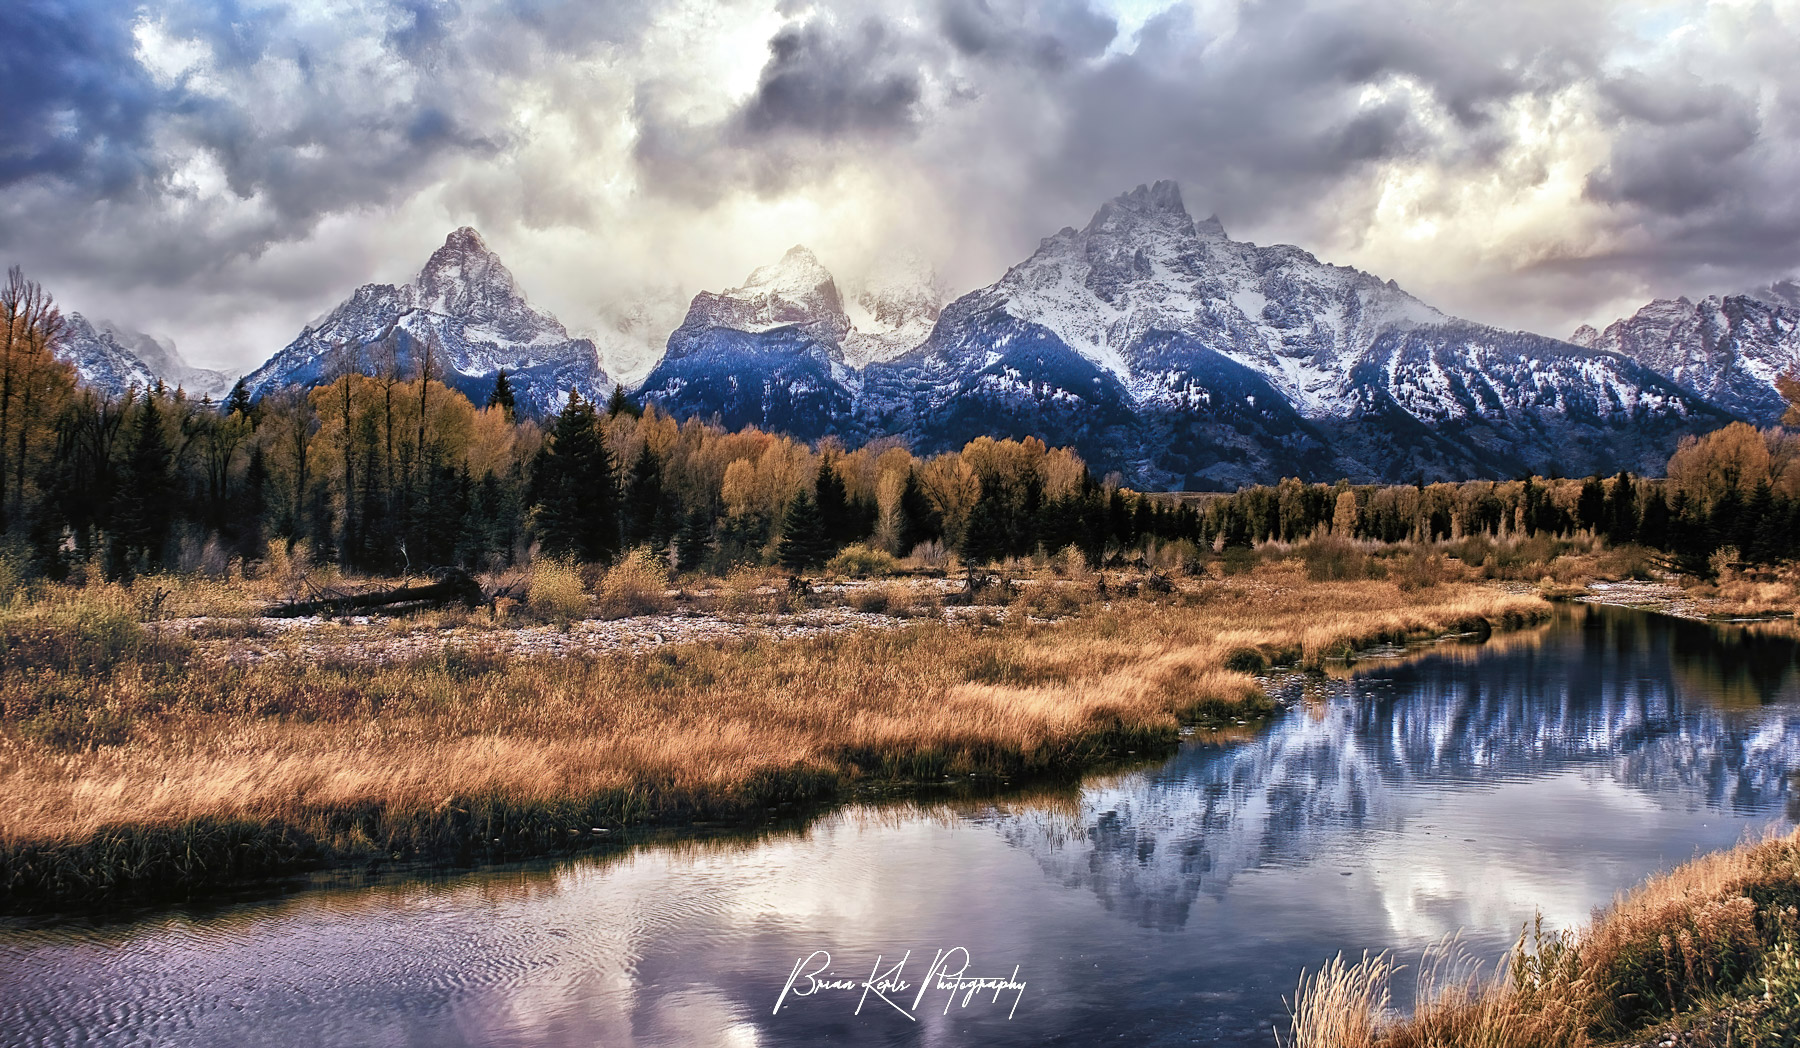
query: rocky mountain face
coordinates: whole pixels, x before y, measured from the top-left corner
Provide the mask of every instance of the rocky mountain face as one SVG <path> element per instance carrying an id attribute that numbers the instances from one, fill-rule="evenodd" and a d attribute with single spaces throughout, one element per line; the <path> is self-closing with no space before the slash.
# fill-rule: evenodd
<path id="1" fill-rule="evenodd" d="M 71 313 L 63 336 L 53 351 L 58 358 L 74 366 L 82 384 L 111 396 L 120 396 L 129 389 L 146 389 L 159 380 L 171 388 L 181 388 L 193 396 L 223 397 L 236 377 L 228 372 L 194 367 L 186 362 L 173 347 L 145 334 L 91 321 L 80 313 Z"/>
<path id="2" fill-rule="evenodd" d="M 56 357 L 74 367 L 82 384 L 108 396 L 118 396 L 130 389 L 143 389 L 155 384 L 156 376 L 139 356 L 121 343 L 112 331 L 95 325 L 81 313 L 72 313 L 66 318 L 64 334 L 52 350 Z"/>
<path id="3" fill-rule="evenodd" d="M 1292 246 L 1262 247 L 1230 239 L 1216 219 L 1194 223 L 1171 181 L 1126 193 L 1103 206 L 1084 229 L 1064 228 L 997 282 L 945 306 L 929 340 L 917 350 L 867 370 L 858 412 L 872 430 L 906 433 L 923 452 L 955 447 L 981 432 L 1075 445 L 1098 469 L 1120 469 L 1136 484 L 1191 489 L 1224 488 L 1285 477 L 1394 481 L 1510 476 L 1522 472 L 1659 471 L 1680 434 L 1721 425 L 1728 417 L 1701 398 L 1615 353 L 1454 320 L 1369 273 L 1327 264 Z"/>
<path id="4" fill-rule="evenodd" d="M 731 428 L 752 424 L 812 440 L 828 433 L 857 434 L 863 428 L 856 409 L 863 378 L 859 366 L 907 352 L 928 337 L 938 302 L 928 280 L 873 283 L 862 289 L 854 305 L 862 323 L 853 322 L 835 279 L 806 247 L 794 246 L 776 263 L 754 270 L 742 286 L 718 293 L 702 292 L 694 298 L 683 323 L 669 338 L 665 354 L 637 391 L 640 399 L 676 416 L 712 418 Z"/>
<path id="5" fill-rule="evenodd" d="M 1619 353 L 1734 414 L 1764 426 L 1779 421 L 1786 404 L 1774 386 L 1775 379 L 1800 367 L 1800 297 L 1794 284 L 1785 281 L 1749 295 L 1713 296 L 1695 302 L 1685 298 L 1656 300 L 1599 332 L 1589 325 L 1576 330 L 1572 340 L 1584 346 Z"/>
<path id="6" fill-rule="evenodd" d="M 1027 437 L 1075 447 L 1099 472 L 1119 471 L 1140 488 L 1224 489 L 1286 477 L 1390 482 L 1662 469 L 1679 438 L 1743 417 L 1765 420 L 1780 412 L 1770 384 L 1792 359 L 1797 310 L 1768 296 L 1657 304 L 1601 333 L 1585 329 L 1573 343 L 1458 321 L 1371 274 L 1322 262 L 1301 248 L 1233 241 L 1216 218 L 1195 222 L 1173 182 L 1156 182 L 1106 202 L 1083 229 L 1064 228 L 996 282 L 945 305 L 934 274 L 916 259 L 890 259 L 848 293 L 804 246 L 753 272 L 740 287 L 696 295 L 652 368 L 642 351 L 658 310 L 621 313 L 605 356 L 647 370 L 636 397 L 672 415 L 780 431 L 808 440 L 835 433 L 852 442 L 900 434 L 922 454 L 956 448 L 979 435 Z M 505 366 L 525 411 L 553 413 L 572 389 L 599 401 L 613 388 L 594 341 L 572 337 L 555 318 L 530 306 L 499 259 L 470 228 L 454 232 L 410 285 L 366 285 L 248 378 L 253 393 L 329 380 L 345 366 L 413 373 L 424 345 L 447 380 L 480 402 Z"/>
<path id="7" fill-rule="evenodd" d="M 480 405 L 492 391 L 499 369 L 505 369 L 521 410 L 542 414 L 558 411 L 571 389 L 590 399 L 603 400 L 613 388 L 591 339 L 572 338 L 557 318 L 530 305 L 509 271 L 473 228 L 464 227 L 450 234 L 412 283 L 401 285 L 368 284 L 358 289 L 347 301 L 313 324 L 245 380 L 253 397 L 291 386 L 307 387 L 332 380 L 348 366 L 373 375 L 393 369 L 406 376 L 416 375 L 429 347 L 433 373 Z"/>

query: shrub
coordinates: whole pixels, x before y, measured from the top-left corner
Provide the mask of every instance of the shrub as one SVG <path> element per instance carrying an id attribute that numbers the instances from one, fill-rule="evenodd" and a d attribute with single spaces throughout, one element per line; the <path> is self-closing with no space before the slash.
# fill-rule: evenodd
<path id="1" fill-rule="evenodd" d="M 873 614 L 883 614 L 889 612 L 896 603 L 893 593 L 886 587 L 873 586 L 853 590 L 849 596 L 849 605 L 858 612 Z"/>
<path id="2" fill-rule="evenodd" d="M 1341 581 L 1384 577 L 1387 571 L 1381 563 L 1348 540 L 1336 537 L 1327 537 L 1310 542 L 1303 552 L 1308 578 L 1313 581 Z"/>
<path id="3" fill-rule="evenodd" d="M 1452 577 L 1444 555 L 1415 550 L 1399 559 L 1389 574 L 1404 593 L 1434 587 Z"/>
<path id="4" fill-rule="evenodd" d="M 566 561 L 552 559 L 539 561 L 534 567 L 527 589 L 526 606 L 533 614 L 545 620 L 562 624 L 584 617 L 588 611 L 590 601 L 578 568 Z"/>
<path id="5" fill-rule="evenodd" d="M 954 568 L 952 556 L 942 543 L 935 540 L 927 540 L 914 546 L 906 559 L 917 569 L 948 571 Z"/>
<path id="6" fill-rule="evenodd" d="M 627 554 L 606 572 L 600 583 L 599 604 L 601 617 L 611 619 L 668 612 L 672 603 L 667 593 L 668 571 L 666 560 L 649 547 L 638 547 Z"/>
<path id="7" fill-rule="evenodd" d="M 891 575 L 898 569 L 898 561 L 891 554 L 863 543 L 856 543 L 844 548 L 827 563 L 826 570 L 832 574 L 863 577 Z"/>
<path id="8" fill-rule="evenodd" d="M 1232 546 L 1224 549 L 1220 557 L 1221 570 L 1226 576 L 1246 573 L 1254 569 L 1260 561 L 1259 555 L 1252 547 Z"/>
<path id="9" fill-rule="evenodd" d="M 1626 545 L 1615 548 L 1600 558 L 1598 566 L 1602 572 L 1618 579 L 1647 580 L 1653 579 L 1657 561 L 1653 553 L 1642 546 Z"/>

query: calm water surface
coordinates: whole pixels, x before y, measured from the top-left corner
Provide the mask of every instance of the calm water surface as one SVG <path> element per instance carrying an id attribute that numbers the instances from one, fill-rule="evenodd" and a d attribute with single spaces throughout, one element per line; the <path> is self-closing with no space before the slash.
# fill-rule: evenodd
<path id="1" fill-rule="evenodd" d="M 1426 945 L 1458 929 L 1477 955 L 1497 958 L 1540 909 L 1549 925 L 1572 925 L 1641 877 L 1789 817 L 1792 772 L 1800 768 L 1800 680 L 1792 641 L 1617 611 L 1582 608 L 1542 630 L 1359 665 L 1350 680 L 1286 679 L 1275 686 L 1292 707 L 1271 729 L 1234 738 L 1197 736 L 1165 763 L 1060 792 L 977 803 L 841 810 L 800 832 L 754 840 L 658 846 L 564 863 L 299 894 L 273 902 L 111 921 L 0 926 L 0 1042 L 9 1045 L 910 1045 L 1271 1044 L 1299 972 L 1340 951 L 1395 949 L 1411 962 Z M 909 1013 L 835 989 L 776 1003 L 797 962 L 824 949 L 835 977 L 859 981 L 909 954 L 895 998 Z M 969 1002 L 937 990 L 911 1005 L 935 951 L 967 948 L 970 974 L 1012 976 L 1027 986 Z"/>

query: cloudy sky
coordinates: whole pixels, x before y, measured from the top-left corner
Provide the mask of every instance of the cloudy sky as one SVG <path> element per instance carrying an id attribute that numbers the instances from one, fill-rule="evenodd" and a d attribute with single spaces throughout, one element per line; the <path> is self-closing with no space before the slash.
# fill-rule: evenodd
<path id="1" fill-rule="evenodd" d="M 70 308 L 173 339 L 196 363 L 252 367 L 363 281 L 406 281 L 452 227 L 475 224 L 534 298 L 577 330 L 601 329 L 643 302 L 658 325 L 698 289 L 729 287 L 797 241 L 808 244 L 848 284 L 886 250 L 922 253 L 955 293 L 990 282 L 1062 225 L 1082 225 L 1100 202 L 1140 182 L 1174 177 L 1197 218 L 1215 211 L 1236 238 L 1300 244 L 1327 260 L 1365 267 L 1457 315 L 1566 337 L 1577 322 L 1605 322 L 1655 296 L 1747 289 L 1800 267 L 1800 0 L 1047 0 L 859 0 L 830 4 L 669 0 L 356 0 L 259 4 L 254 0 L 10 0 L 0 47 L 0 262 L 21 264 Z"/>

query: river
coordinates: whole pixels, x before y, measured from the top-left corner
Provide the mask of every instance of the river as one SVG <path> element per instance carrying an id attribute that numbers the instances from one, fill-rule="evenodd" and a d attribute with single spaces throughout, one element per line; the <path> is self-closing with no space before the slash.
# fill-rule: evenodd
<path id="1" fill-rule="evenodd" d="M 1390 950 L 1411 966 L 1430 943 L 1456 932 L 1471 955 L 1497 962 L 1529 920 L 1567 928 L 1647 875 L 1792 818 L 1793 773 L 1800 768 L 1800 664 L 1790 638 L 1611 609 L 1574 607 L 1539 629 L 1362 660 L 1327 677 L 1272 677 L 1287 710 L 1267 728 L 1194 733 L 1169 760 L 1065 788 L 976 801 L 843 807 L 798 829 L 759 836 L 656 844 L 573 860 L 311 890 L 248 902 L 0 924 L 0 1041 L 7 1045 L 779 1046 L 802 1045 L 1272 1045 L 1300 972 L 1337 953 Z M 972 993 L 944 990 L 941 972 L 1000 979 Z"/>

